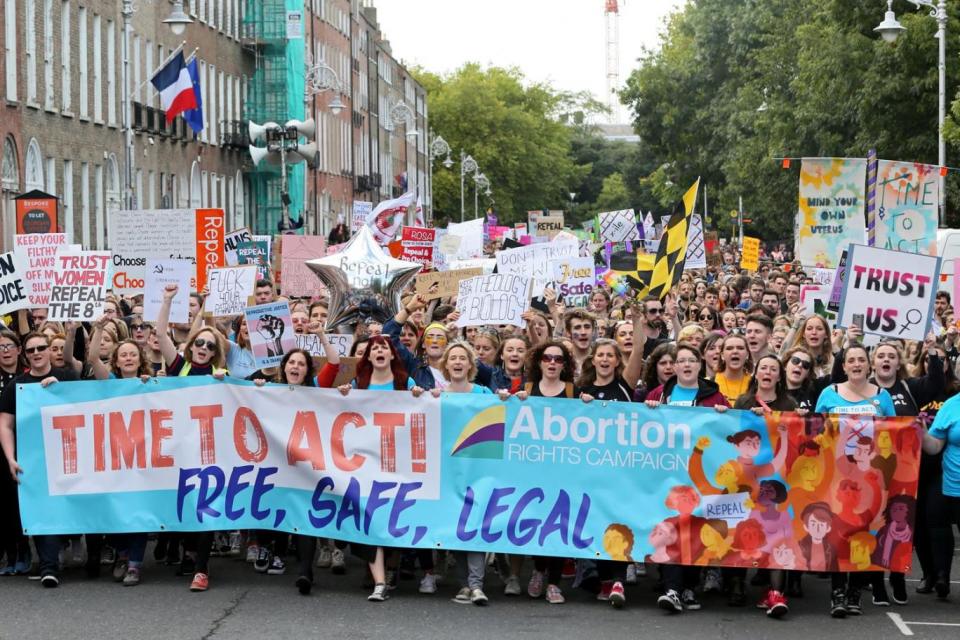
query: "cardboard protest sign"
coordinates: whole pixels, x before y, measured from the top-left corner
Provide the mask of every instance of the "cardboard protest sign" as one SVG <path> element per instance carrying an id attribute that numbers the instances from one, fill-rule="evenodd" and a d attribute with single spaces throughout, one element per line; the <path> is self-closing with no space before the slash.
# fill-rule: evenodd
<path id="1" fill-rule="evenodd" d="M 253 355 L 257 366 L 262 369 L 279 365 L 286 353 L 296 348 L 296 341 L 288 301 L 274 302 L 248 307 L 244 311 Z"/>
<path id="2" fill-rule="evenodd" d="M 456 295 L 459 290 L 459 284 L 462 280 L 482 275 L 484 270 L 477 268 L 463 269 L 423 273 L 416 276 L 415 285 L 416 293 L 424 296 L 429 300 Z"/>
<path id="3" fill-rule="evenodd" d="M 507 324 L 523 328 L 527 324 L 520 316 L 530 307 L 530 290 L 532 283 L 531 279 L 519 275 L 497 273 L 486 276 L 475 277 L 460 282 L 457 303 L 457 311 L 461 313 L 456 323 L 458 327 Z"/>
<path id="4" fill-rule="evenodd" d="M 482 257 L 483 253 L 483 218 L 479 218 L 462 223 L 450 223 L 448 226 L 448 237 L 453 236 L 458 236 L 460 240 L 459 246 L 456 251 L 455 255 L 447 254 L 447 259 L 468 259 Z"/>
<path id="5" fill-rule="evenodd" d="M 47 307 L 49 295 L 55 270 L 55 256 L 58 250 L 67 245 L 67 238 L 65 233 L 56 233 L 52 234 L 19 234 L 14 237 L 15 250 L 25 262 L 27 291 L 31 307 Z"/>
<path id="6" fill-rule="evenodd" d="M 254 294 L 257 271 L 253 266 L 238 266 L 211 270 L 208 277 L 208 289 L 209 293 L 204 304 L 204 311 L 216 317 L 232 316 L 242 314 L 247 307 L 248 299 L 252 298 Z"/>
<path id="7" fill-rule="evenodd" d="M 344 384 L 350 384 L 356 376 L 356 369 L 360 359 L 356 357 L 341 357 L 337 374 L 333 386 L 334 388 Z M 327 358 L 314 356 L 315 370 L 319 372 L 327 362 Z"/>
<path id="8" fill-rule="evenodd" d="M 701 269 L 706 268 L 707 264 L 705 245 L 703 222 L 700 214 L 692 214 L 690 217 L 690 222 L 687 235 L 687 245 L 686 258 L 684 266 L 685 269 Z"/>
<path id="9" fill-rule="evenodd" d="M 938 166 L 919 163 L 879 160 L 877 165 L 875 237 L 875 246 L 888 249 L 932 255 L 937 254 L 937 237 L 940 176 Z"/>
<path id="10" fill-rule="evenodd" d="M 111 257 L 110 252 L 82 251 L 78 252 L 61 252 L 56 255 L 56 270 L 48 304 L 48 321 L 93 321 L 103 315 L 108 286 L 107 279 L 107 272 Z"/>
<path id="11" fill-rule="evenodd" d="M 545 237 L 552 240 L 557 234 L 564 230 L 564 219 L 562 215 L 558 216 L 549 215 L 551 216 L 541 216 L 537 219 L 534 234 L 539 237 Z"/>
<path id="12" fill-rule="evenodd" d="M 353 203 L 351 225 L 352 234 L 356 233 L 365 225 L 370 214 L 373 210 L 373 203 L 365 201 L 355 201 Z"/>
<path id="13" fill-rule="evenodd" d="M 416 227 L 403 227 L 401 237 L 401 252 L 399 258 L 405 261 L 418 263 L 422 265 L 433 264 L 434 244 L 436 237 L 436 229 Z"/>
<path id="14" fill-rule="evenodd" d="M 543 290 L 553 279 L 551 263 L 556 260 L 579 257 L 579 241 L 571 240 L 536 244 L 500 250 L 496 257 L 498 273 L 508 273 L 533 278 L 534 282 L 531 295 L 538 297 L 543 295 Z"/>
<path id="15" fill-rule="evenodd" d="M 558 295 L 562 298 L 567 307 L 586 307 L 595 286 L 596 276 L 594 261 L 591 257 L 576 257 L 553 261 L 553 278 Z"/>
<path id="16" fill-rule="evenodd" d="M 849 250 L 847 271 L 837 324 L 841 327 L 850 327 L 854 314 L 863 315 L 864 320 L 863 333 L 923 342 L 932 318 L 941 262 L 940 257 L 888 250 L 862 245 L 852 245 Z"/>
<path id="17" fill-rule="evenodd" d="M 287 235 L 282 237 L 280 245 L 282 250 L 281 257 L 282 291 L 284 295 L 295 297 L 309 297 L 320 294 L 325 288 L 316 276 L 306 265 L 307 260 L 324 257 L 326 242 L 322 236 L 292 235 Z"/>
<path id="18" fill-rule="evenodd" d="M 842 249 L 853 243 L 863 243 L 865 239 L 864 205 L 865 199 L 866 159 L 825 158 L 806 158 L 802 161 L 799 183 L 799 205 L 797 215 L 795 246 L 795 255 L 803 264 L 828 268 L 835 268 Z"/>
<path id="19" fill-rule="evenodd" d="M 237 249 L 237 253 L 239 265 L 252 265 L 257 267 L 257 279 L 270 279 L 269 266 L 269 250 L 266 241 L 260 240 L 239 243 Z"/>
<path id="20" fill-rule="evenodd" d="M 225 235 L 224 244 L 225 266 L 235 266 L 239 264 L 236 250 L 239 243 L 252 241 L 252 235 L 250 230 L 245 227 L 230 232 Z"/>
<path id="21" fill-rule="evenodd" d="M 759 249 L 760 239 L 751 237 L 744 237 L 743 241 L 741 261 L 741 268 L 750 271 L 757 271 L 759 267 Z"/>
<path id="22" fill-rule="evenodd" d="M 170 322 L 185 323 L 189 322 L 190 277 L 193 267 L 189 261 L 183 260 L 160 260 L 152 258 L 148 260 L 143 305 L 143 319 L 148 322 L 154 322 L 158 320 L 160 307 L 163 301 L 165 287 L 169 284 L 176 284 L 179 290 L 171 302 L 169 318 Z"/>
<path id="23" fill-rule="evenodd" d="M 26 280 L 27 267 L 24 259 L 16 252 L 8 252 L 0 255 L 0 315 L 4 315 L 10 312 L 31 307 L 29 297 L 29 286 Z"/>
<path id="24" fill-rule="evenodd" d="M 637 228 L 637 223 L 635 213 L 633 209 L 613 211 L 599 213 L 597 217 L 599 233 L 599 241 L 604 242 L 620 242 L 640 240 L 640 234 Z"/>
<path id="25" fill-rule="evenodd" d="M 219 209 L 177 209 L 173 210 L 123 210 L 110 212 L 108 234 L 112 254 L 111 261 L 113 268 L 110 286 L 115 293 L 141 294 L 145 286 L 146 262 L 148 258 L 169 259 L 188 259 L 196 265 L 199 257 L 203 262 L 203 270 L 208 271 L 211 264 L 223 264 L 223 211 Z M 198 275 L 195 266 L 191 278 L 191 289 L 198 290 Z M 219 233 L 219 239 L 208 239 L 208 235 Z"/>
<path id="26" fill-rule="evenodd" d="M 325 351 L 318 335 L 310 333 L 304 333 L 302 334 L 296 334 L 296 347 L 307 351 L 313 356 L 325 357 Z M 354 336 L 351 334 L 329 334 L 328 332 L 327 337 L 328 341 L 341 357 L 347 357 L 354 342 Z"/>

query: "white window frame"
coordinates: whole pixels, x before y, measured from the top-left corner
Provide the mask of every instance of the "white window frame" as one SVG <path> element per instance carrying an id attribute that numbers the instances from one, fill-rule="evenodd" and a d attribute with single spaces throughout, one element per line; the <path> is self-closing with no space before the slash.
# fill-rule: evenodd
<path id="1" fill-rule="evenodd" d="M 79 7 L 77 23 L 78 27 L 78 72 L 79 94 L 79 114 L 81 118 L 89 118 L 89 102 L 88 83 L 89 79 L 88 68 L 89 56 L 88 47 L 89 43 L 88 34 L 88 15 L 86 7 Z"/>
<path id="2" fill-rule="evenodd" d="M 72 37 L 70 0 L 61 1 L 60 32 L 60 44 L 61 92 L 61 106 L 64 113 L 70 113 L 72 106 L 72 79 L 71 56 L 71 41 Z"/>
<path id="3" fill-rule="evenodd" d="M 7 100 L 14 101 L 18 100 L 17 85 L 17 22 L 16 18 L 17 12 L 17 5 L 16 0 L 4 0 L 4 39 L 5 95 Z"/>

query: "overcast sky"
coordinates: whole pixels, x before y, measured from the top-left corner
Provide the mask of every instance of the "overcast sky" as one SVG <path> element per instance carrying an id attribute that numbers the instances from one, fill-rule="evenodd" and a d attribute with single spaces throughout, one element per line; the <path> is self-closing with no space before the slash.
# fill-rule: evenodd
<path id="1" fill-rule="evenodd" d="M 588 90 L 602 100 L 605 90 L 605 39 L 604 0 L 375 0 L 381 28 L 391 44 L 394 56 L 408 65 L 418 64 L 434 72 L 449 72 L 470 61 L 501 66 L 518 66 L 531 80 L 550 81 L 558 90 Z M 666 16 L 682 4 L 684 0 L 620 0 L 620 83 L 624 83 L 644 47 L 655 47 Z"/>

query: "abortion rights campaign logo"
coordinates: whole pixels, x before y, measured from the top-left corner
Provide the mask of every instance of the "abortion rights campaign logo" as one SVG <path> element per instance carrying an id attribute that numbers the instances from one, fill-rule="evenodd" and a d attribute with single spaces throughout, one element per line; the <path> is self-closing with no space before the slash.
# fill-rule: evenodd
<path id="1" fill-rule="evenodd" d="M 469 421 L 455 442 L 450 454 L 459 457 L 490 459 L 503 459 L 506 410 L 503 404 L 491 406 L 477 414 Z"/>

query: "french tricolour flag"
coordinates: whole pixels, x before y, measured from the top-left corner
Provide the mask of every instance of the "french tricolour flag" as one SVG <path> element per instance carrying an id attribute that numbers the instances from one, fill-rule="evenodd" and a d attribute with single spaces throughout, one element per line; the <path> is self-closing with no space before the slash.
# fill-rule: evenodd
<path id="1" fill-rule="evenodd" d="M 182 53 L 180 51 L 150 80 L 160 94 L 161 104 L 166 113 L 166 120 L 168 124 L 172 122 L 176 116 L 185 111 L 198 108 L 191 78 Z"/>

